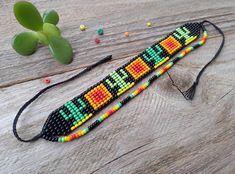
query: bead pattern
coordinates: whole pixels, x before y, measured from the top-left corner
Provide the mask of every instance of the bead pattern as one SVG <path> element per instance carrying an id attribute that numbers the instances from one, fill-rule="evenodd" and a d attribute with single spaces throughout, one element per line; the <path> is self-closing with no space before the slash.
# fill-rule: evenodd
<path id="1" fill-rule="evenodd" d="M 200 34 L 201 27 L 199 23 L 189 23 L 180 27 L 158 42 L 145 50 L 127 63 L 111 73 L 98 83 L 91 87 L 81 94 L 54 111 L 50 114 L 43 128 L 42 133 L 42 138 L 52 141 L 66 142 L 80 137 L 86 134 L 123 106 L 149 86 L 153 81 L 164 73 L 177 62 L 177 60 L 185 56 L 189 52 L 194 49 L 190 47 L 184 51 L 175 59 L 159 71 L 149 80 L 123 100 L 115 105 L 115 106 L 99 117 L 93 124 L 79 132 L 69 135 L 68 134 L 78 127 L 122 94 L 133 86 L 148 74 L 171 58 L 180 50 L 197 38 Z M 206 39 L 206 38 L 198 43 L 202 45 Z"/>
<path id="2" fill-rule="evenodd" d="M 104 85 L 104 84 L 101 83 L 101 84 L 97 86 L 91 90 L 86 94 L 85 93 L 85 97 L 89 102 L 91 106 L 92 106 L 94 110 L 97 110 L 98 109 L 112 98 L 112 95 L 107 89 Z"/>
<path id="3" fill-rule="evenodd" d="M 127 66 L 126 67 L 125 69 L 136 79 L 138 79 L 150 71 L 150 67 L 148 67 L 148 66 L 140 57 L 138 58 L 132 62 Z"/>
<path id="4" fill-rule="evenodd" d="M 88 127 L 82 130 L 70 135 L 58 138 L 58 142 L 68 142 L 81 137 L 88 133 L 100 124 L 114 113 L 119 110 L 119 109 L 138 95 L 143 91 L 149 87 L 152 82 L 158 78 L 168 70 L 176 63 L 185 56 L 189 53 L 205 43 L 205 42 L 207 38 L 207 33 L 208 32 L 204 31 L 202 40 L 193 46 L 189 47 L 183 51 L 182 51 L 180 55 L 174 59 L 161 69 L 157 72 L 156 72 L 154 76 L 153 76 L 146 82 L 140 87 L 138 88 L 127 97 L 120 102 L 119 102 L 110 109 L 105 113 L 102 115 Z"/>
<path id="5" fill-rule="evenodd" d="M 171 54 L 175 52 L 177 50 L 183 46 L 172 36 L 169 36 L 168 38 L 160 42 L 160 45 L 167 50 L 169 54 Z"/>

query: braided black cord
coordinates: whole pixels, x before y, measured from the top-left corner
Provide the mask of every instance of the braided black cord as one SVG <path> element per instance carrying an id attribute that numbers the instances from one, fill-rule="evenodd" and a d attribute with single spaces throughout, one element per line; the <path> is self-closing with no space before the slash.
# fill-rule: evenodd
<path id="1" fill-rule="evenodd" d="M 202 23 L 201 21 L 202 26 L 204 23 L 208 23 L 212 25 L 222 36 L 222 41 L 220 46 L 213 58 L 202 68 L 198 74 L 195 82 L 194 83 L 198 84 L 200 78 L 202 74 L 209 64 L 215 60 L 217 58 L 221 51 L 224 45 L 225 39 L 225 37 L 223 31 L 217 26 L 211 22 L 206 20 L 205 19 Z"/>

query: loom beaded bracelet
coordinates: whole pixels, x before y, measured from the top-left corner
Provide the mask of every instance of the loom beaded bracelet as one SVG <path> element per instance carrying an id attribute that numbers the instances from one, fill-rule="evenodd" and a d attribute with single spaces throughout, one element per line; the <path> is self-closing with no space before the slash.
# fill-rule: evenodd
<path id="1" fill-rule="evenodd" d="M 106 119 L 130 101 L 153 83 L 157 79 L 181 59 L 190 52 L 196 49 L 205 43 L 207 38 L 207 33 L 203 23 L 209 23 L 217 29 L 223 37 L 221 45 L 214 57 L 205 65 L 199 73 L 193 85 L 188 91 L 184 92 L 179 89 L 186 99 L 192 99 L 194 95 L 196 87 L 202 73 L 205 69 L 219 54 L 224 44 L 224 33 L 215 25 L 207 20 L 200 23 L 188 23 L 179 27 L 174 31 L 158 42 L 145 50 L 145 51 L 138 55 L 127 63 L 111 73 L 102 80 L 88 89 L 84 92 L 66 103 L 51 113 L 43 126 L 41 133 L 31 139 L 27 140 L 20 138 L 16 130 L 16 126 L 19 117 L 23 111 L 29 104 L 40 96 L 45 91 L 55 86 L 72 80 L 79 77 L 86 72 L 100 64 L 105 62 L 111 59 L 111 55 L 84 70 L 79 74 L 67 80 L 47 87 L 42 90 L 29 101 L 22 106 L 15 118 L 13 125 L 13 130 L 14 134 L 18 140 L 25 142 L 35 141 L 39 138 L 43 138 L 50 141 L 57 142 L 67 142 L 79 138 L 95 128 Z M 75 133 L 71 134 L 70 133 L 81 125 L 102 109 L 129 89 L 146 76 L 175 55 L 177 53 L 200 36 L 201 29 L 203 32 L 203 38 L 196 44 L 187 48 L 179 55 L 158 71 L 146 82 L 132 93 L 102 115 L 94 122 L 91 125 L 84 129 Z"/>

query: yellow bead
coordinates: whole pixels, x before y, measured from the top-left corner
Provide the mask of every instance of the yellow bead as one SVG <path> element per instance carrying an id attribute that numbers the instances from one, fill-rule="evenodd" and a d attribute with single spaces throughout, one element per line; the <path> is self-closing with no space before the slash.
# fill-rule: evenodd
<path id="1" fill-rule="evenodd" d="M 134 91 L 133 93 L 135 96 L 138 95 L 138 91 Z"/>
<path id="2" fill-rule="evenodd" d="M 109 115 L 107 114 L 102 115 L 101 117 L 103 120 L 107 118 Z"/>
<path id="3" fill-rule="evenodd" d="M 82 31 L 84 31 L 88 28 L 84 25 L 80 25 L 80 30 Z"/>
<path id="4" fill-rule="evenodd" d="M 151 22 L 147 22 L 147 26 L 150 27 L 152 26 Z"/>
<path id="5" fill-rule="evenodd" d="M 119 109 L 119 106 L 115 105 L 117 106 L 114 106 L 114 109 L 115 111 Z"/>

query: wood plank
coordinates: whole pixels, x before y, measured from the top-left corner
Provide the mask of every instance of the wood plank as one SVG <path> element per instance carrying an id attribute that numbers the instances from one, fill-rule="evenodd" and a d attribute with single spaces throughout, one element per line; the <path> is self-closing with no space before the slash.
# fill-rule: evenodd
<path id="1" fill-rule="evenodd" d="M 216 23 L 226 32 L 234 32 L 235 21 L 234 4 L 228 2 L 223 5 L 220 3 L 210 3 L 210 9 L 203 7 L 208 5 L 209 1 L 198 5 L 198 8 L 190 9 L 192 3 L 183 3 L 183 1 L 179 1 L 175 4 L 179 10 L 173 16 L 166 12 L 171 7 L 162 5 L 161 13 L 157 12 L 154 7 L 160 6 L 158 1 L 149 1 L 144 4 L 142 0 L 138 3 L 125 1 L 115 4 L 110 3 L 106 1 L 102 4 L 84 3 L 76 3 L 72 0 L 69 0 L 66 5 L 62 5 L 63 1 L 54 1 L 50 3 L 45 3 L 45 1 L 35 1 L 35 4 L 39 6 L 42 11 L 46 8 L 53 6 L 61 14 L 61 23 L 58 25 L 61 27 L 63 35 L 70 41 L 74 49 L 74 60 L 72 64 L 66 66 L 58 64 L 50 55 L 48 48 L 44 47 L 40 48 L 35 54 L 27 58 L 17 55 L 10 46 L 11 39 L 14 33 L 24 30 L 15 21 L 14 17 L 11 13 L 12 3 L 4 3 L 5 5 L 1 6 L 0 15 L 1 25 L 7 26 L 0 29 L 0 34 L 4 36 L 0 42 L 1 46 L 0 51 L 0 58 L 1 62 L 0 71 L 1 76 L 0 87 L 4 87 L 47 76 L 58 74 L 85 67 L 86 66 L 109 54 L 113 54 L 115 59 L 124 58 L 131 55 L 135 55 L 151 44 L 170 32 L 176 27 L 186 22 L 193 21 L 200 21 L 204 19 L 211 20 Z M 99 26 L 104 27 L 105 35 L 101 38 L 102 42 L 99 46 L 94 43 L 95 31 Z M 78 27 L 82 22 L 90 28 L 85 32 L 81 32 Z M 154 26 L 148 29 L 144 24 L 150 19 Z M 129 31 L 131 36 L 127 40 L 124 36 L 124 31 Z M 120 12 L 112 14 L 112 11 L 116 8 L 120 8 Z M 100 9 L 108 9 L 99 14 Z M 148 19 L 145 13 L 146 9 L 148 12 Z M 184 9 L 179 5 L 185 4 Z M 123 18 L 126 16 L 133 16 L 130 18 Z M 98 17 L 102 14 L 102 20 Z M 141 9 L 142 5 L 146 8 Z M 97 13 L 95 9 L 99 9 Z M 123 13 L 123 17 L 119 16 Z M 4 22 L 7 18 L 7 23 Z M 85 8 L 86 13 L 83 12 Z"/>
<path id="2" fill-rule="evenodd" d="M 30 58 L 23 58 L 15 54 L 10 47 L 10 41 L 13 33 L 23 30 L 15 21 L 12 12 L 12 6 L 15 1 L 4 0 L 0 1 L 0 27 L 0 33 L 2 37 L 0 41 L 0 130 L 0 173 L 73 173 L 86 174 L 90 173 L 99 174 L 111 173 L 120 174 L 132 173 L 143 174 L 159 173 L 170 174 L 194 173 L 201 174 L 235 174 L 235 60 L 234 56 L 235 52 L 234 13 L 235 6 L 234 2 L 229 0 L 222 1 L 194 1 L 126 0 L 113 1 L 107 0 L 83 0 L 54 1 L 38 0 L 32 0 L 41 10 L 51 7 L 59 11 L 61 15 L 61 23 L 59 24 L 63 31 L 63 35 L 68 38 L 75 47 L 75 59 L 72 65 L 66 66 L 61 66 L 54 61 L 46 48 L 42 48 Z M 19 108 L 37 92 L 45 86 L 42 82 L 44 76 L 49 76 L 54 84 L 79 72 L 86 66 L 110 53 L 114 54 L 114 60 L 93 70 L 79 79 L 51 90 L 37 100 L 24 113 L 18 124 L 18 129 L 21 136 L 26 138 L 31 137 L 39 132 L 49 113 L 86 89 L 129 60 L 135 55 L 171 31 L 177 26 L 189 21 L 200 21 L 206 18 L 219 25 L 226 34 L 226 41 L 225 46 L 221 54 L 217 59 L 204 73 L 197 89 L 195 98 L 192 102 L 186 101 L 178 91 L 172 85 L 168 76 L 164 75 L 147 90 L 111 117 L 92 132 L 79 140 L 64 144 L 48 142 L 42 139 L 34 143 L 22 143 L 16 140 L 12 133 L 12 123 L 15 115 Z M 170 72 L 176 83 L 183 89 L 187 89 L 192 83 L 201 67 L 207 63 L 218 48 L 221 38 L 212 28 L 208 26 L 209 34 L 208 43 L 179 62 Z M 92 41 L 95 31 L 99 26 L 103 26 L 105 30 L 101 45 L 95 45 Z M 82 23 L 90 27 L 85 33 L 80 32 L 78 26 Z M 82 126 L 82 128 L 90 123 L 106 110 L 104 110 Z M 123 37 L 123 31 L 129 31 L 131 36 L 127 39 Z M 150 20 L 153 24 L 152 28 L 145 27 L 145 23 Z M 124 95 L 110 105 L 110 107 L 128 94 Z M 151 77 L 147 76 L 142 82 Z"/>
<path id="3" fill-rule="evenodd" d="M 191 102 L 185 101 L 181 95 L 172 85 L 168 77 L 164 76 L 146 91 L 91 133 L 77 141 L 63 144 L 53 143 L 43 140 L 28 144 L 20 143 L 13 137 L 11 128 L 14 115 L 21 105 L 44 86 L 40 79 L 27 82 L 1 89 L 0 108 L 0 123 L 1 127 L 0 138 L 1 144 L 0 148 L 1 154 L 0 167 L 4 173 L 46 173 L 112 173 L 226 173 L 234 173 L 235 147 L 235 112 L 235 106 L 234 59 L 234 53 L 235 35 L 227 35 L 225 48 L 216 62 L 207 69 L 200 82 L 196 95 L 195 100 Z M 132 57 L 126 59 L 116 60 L 92 71 L 85 76 L 68 84 L 50 91 L 33 104 L 24 114 L 21 119 L 18 127 L 20 134 L 24 137 L 32 136 L 39 132 L 49 112 L 56 108 L 102 78 L 108 73 Z M 188 56 L 173 68 L 170 72 L 178 84 L 183 87 L 188 87 L 195 77 L 196 73 L 205 62 L 210 59 L 218 46 L 220 38 L 210 39 L 205 46 Z M 53 76 L 51 78 L 54 83 L 79 72 L 75 71 Z"/>

